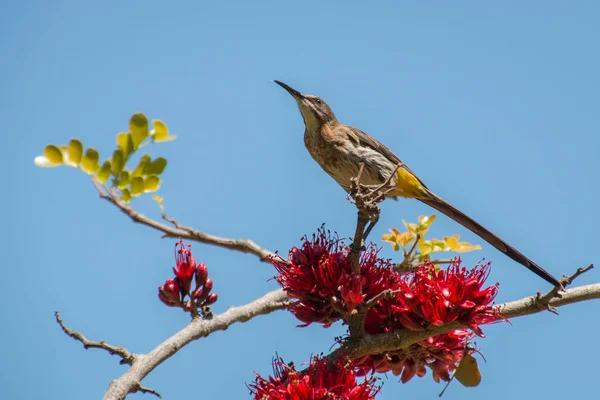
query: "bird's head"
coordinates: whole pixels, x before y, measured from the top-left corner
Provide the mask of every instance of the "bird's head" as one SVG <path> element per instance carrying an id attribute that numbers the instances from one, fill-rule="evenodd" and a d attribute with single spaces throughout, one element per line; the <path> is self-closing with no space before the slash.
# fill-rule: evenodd
<path id="1" fill-rule="evenodd" d="M 281 81 L 275 80 L 274 82 L 284 88 L 296 101 L 302 114 L 306 127 L 309 130 L 317 129 L 325 124 L 337 121 L 333 112 L 329 106 L 320 98 L 316 96 L 302 93 L 294 89 Z"/>

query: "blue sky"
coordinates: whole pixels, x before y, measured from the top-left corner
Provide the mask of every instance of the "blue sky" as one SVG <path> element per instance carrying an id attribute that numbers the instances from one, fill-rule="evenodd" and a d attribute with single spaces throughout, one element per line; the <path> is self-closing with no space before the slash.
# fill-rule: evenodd
<path id="1" fill-rule="evenodd" d="M 599 31 L 600 5 L 593 1 L 567 2 L 551 1 L 424 4 L 392 1 L 375 3 L 307 0 L 300 2 L 161 2 L 157 1 L 97 2 L 57 1 L 3 2 L 0 30 L 0 106 L 4 136 L 2 208 L 4 212 L 1 316 L 5 326 L 0 332 L 0 398 L 99 398 L 111 381 L 126 370 L 103 351 L 86 350 L 63 334 L 53 320 L 53 310 L 60 310 L 68 325 L 92 338 L 124 346 L 136 353 L 146 352 L 188 323 L 188 315 L 163 306 L 156 298 L 156 287 L 171 275 L 173 241 L 135 223 L 101 200 L 83 173 L 68 168 L 39 169 L 31 162 L 47 143 L 65 143 L 74 136 L 108 156 L 117 133 L 126 129 L 129 116 L 138 110 L 166 122 L 177 141 L 151 147 L 151 153 L 170 159 L 161 191 L 169 213 L 181 222 L 212 234 L 252 239 L 267 248 L 284 252 L 324 222 L 345 237 L 353 233 L 355 212 L 340 188 L 312 161 L 302 144 L 303 121 L 291 97 L 271 81 L 277 79 L 326 99 L 342 122 L 359 127 L 385 143 L 438 194 L 475 218 L 556 275 L 573 272 L 576 267 L 598 261 L 598 148 Z M 488 362 L 481 365 L 483 380 L 478 388 L 468 389 L 452 384 L 445 399 L 580 398 L 596 392 L 598 305 L 592 302 L 565 307 L 559 317 L 547 313 L 485 328 L 487 339 L 477 341 Z M 295 328 L 296 320 L 281 311 L 197 341 L 155 370 L 144 383 L 170 398 L 250 398 L 244 383 L 252 380 L 254 370 L 267 375 L 275 351 L 287 360 L 302 364 L 312 353 L 327 352 L 342 328 Z M 274 287 L 272 267 L 249 256 L 195 243 L 196 258 L 206 262 L 220 297 L 215 312 L 251 301 Z M 486 244 L 483 251 L 464 257 L 471 264 L 483 256 L 494 261 L 491 281 L 501 283 L 499 302 L 520 298 L 548 288 L 547 284 Z M 429 376 L 401 385 L 393 375 L 386 379 L 381 399 L 433 399 L 442 390 Z M 432 210 L 415 201 L 386 202 L 373 238 Z M 431 230 L 435 237 L 459 232 L 466 241 L 485 244 L 450 220 L 441 216 Z M 150 199 L 138 199 L 133 206 L 150 216 L 160 217 Z M 578 285 L 600 281 L 598 271 L 578 279 Z M 383 255 L 397 256 L 386 246 Z"/>

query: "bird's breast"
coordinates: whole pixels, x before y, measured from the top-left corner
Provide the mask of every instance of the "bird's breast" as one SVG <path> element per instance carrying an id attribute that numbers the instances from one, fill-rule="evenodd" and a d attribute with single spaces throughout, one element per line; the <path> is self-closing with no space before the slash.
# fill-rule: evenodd
<path id="1" fill-rule="evenodd" d="M 322 168 L 326 172 L 339 184 L 347 191 L 350 190 L 352 179 L 358 175 L 360 163 L 363 162 L 365 165 L 361 179 L 361 183 L 368 185 L 374 185 L 381 184 L 390 173 L 393 167 L 389 161 L 380 154 L 371 149 L 357 148 L 353 142 L 340 136 L 336 136 L 332 134 L 328 136 L 318 132 L 306 131 L 304 137 L 305 145 L 312 157 Z"/>

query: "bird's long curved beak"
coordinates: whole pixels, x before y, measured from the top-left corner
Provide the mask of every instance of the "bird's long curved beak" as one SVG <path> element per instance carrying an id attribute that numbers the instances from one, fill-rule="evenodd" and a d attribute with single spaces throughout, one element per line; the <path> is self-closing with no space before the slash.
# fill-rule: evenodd
<path id="1" fill-rule="evenodd" d="M 304 99 L 304 95 L 300 92 L 294 89 L 288 85 L 278 80 L 274 80 L 274 82 L 281 86 L 297 100 Z"/>

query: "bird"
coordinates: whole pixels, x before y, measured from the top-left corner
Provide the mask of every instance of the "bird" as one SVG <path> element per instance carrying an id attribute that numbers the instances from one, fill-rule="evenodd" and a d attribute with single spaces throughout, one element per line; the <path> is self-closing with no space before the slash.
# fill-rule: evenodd
<path id="1" fill-rule="evenodd" d="M 296 100 L 305 124 L 304 141 L 305 146 L 312 157 L 346 192 L 350 192 L 353 178 L 357 176 L 362 163 L 363 170 L 360 176 L 360 185 L 380 185 L 389 180 L 392 189 L 386 193 L 386 197 L 394 198 L 399 197 L 416 199 L 437 210 L 468 229 L 507 256 L 521 264 L 553 286 L 563 287 L 561 283 L 552 275 L 506 242 L 458 209 L 432 192 L 414 172 L 410 169 L 386 146 L 362 130 L 340 123 L 328 104 L 318 96 L 302 93 L 283 82 L 275 80 L 273 81 L 282 87 Z"/>

